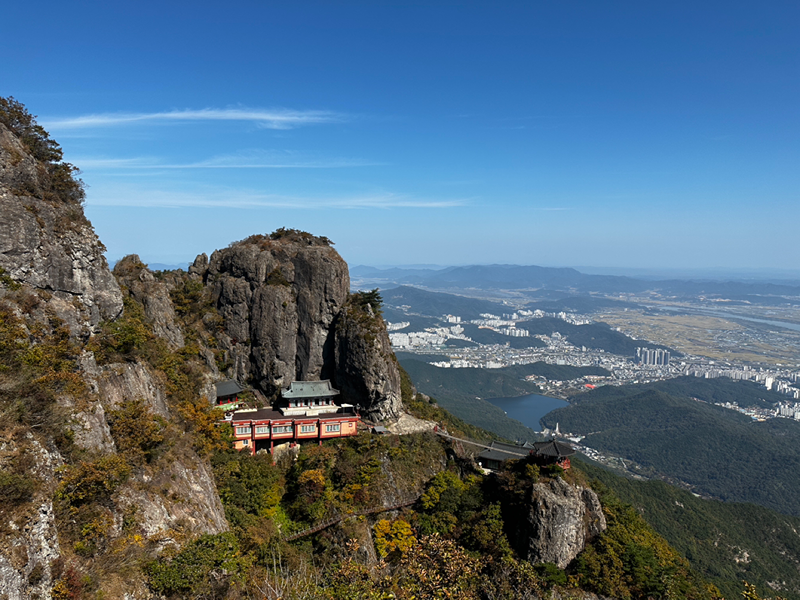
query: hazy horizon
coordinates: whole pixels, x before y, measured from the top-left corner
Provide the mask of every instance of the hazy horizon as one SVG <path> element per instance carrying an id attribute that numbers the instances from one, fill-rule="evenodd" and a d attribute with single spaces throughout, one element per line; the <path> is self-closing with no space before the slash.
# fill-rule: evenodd
<path id="1" fill-rule="evenodd" d="M 800 269 L 779 269 L 767 268 L 763 269 L 707 268 L 673 268 L 654 268 L 600 267 L 581 265 L 543 265 L 515 263 L 504 263 L 503 266 L 537 266 L 549 268 L 570 268 L 586 274 L 624 276 L 636 278 L 657 280 L 662 279 L 672 279 L 689 280 L 693 279 L 759 281 L 785 281 L 796 285 L 800 283 Z M 441 270 L 453 267 L 484 266 L 498 265 L 500 263 L 470 263 L 446 265 L 438 264 L 355 264 L 348 262 L 349 269 L 368 268 L 383 270 L 401 269 L 414 270 Z M 141 259 L 153 270 L 180 268 L 185 270 L 195 258 L 175 261 L 148 260 L 140 255 Z M 121 256 L 108 260 L 112 266 L 123 257 Z"/>

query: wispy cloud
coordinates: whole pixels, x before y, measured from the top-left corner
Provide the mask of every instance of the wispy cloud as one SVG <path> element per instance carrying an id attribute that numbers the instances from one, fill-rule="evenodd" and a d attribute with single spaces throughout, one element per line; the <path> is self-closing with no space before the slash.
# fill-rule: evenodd
<path id="1" fill-rule="evenodd" d="M 88 194 L 87 203 L 91 206 L 120 206 L 150 208 L 232 208 L 247 209 L 270 208 L 304 210 L 333 209 L 382 209 L 405 208 L 435 209 L 460 207 L 468 203 L 466 199 L 439 199 L 421 198 L 391 193 L 385 193 L 323 197 L 311 196 L 286 196 L 236 190 L 200 190 L 187 192 L 183 191 L 130 189 L 116 189 L 107 191 L 94 189 Z"/>
<path id="2" fill-rule="evenodd" d="M 321 110 L 297 110 L 281 108 L 265 109 L 231 108 L 221 109 L 206 108 L 198 110 L 191 109 L 144 113 L 102 113 L 73 117 L 42 119 L 42 125 L 49 129 L 64 130 L 100 128 L 141 123 L 161 123 L 216 121 L 242 121 L 255 123 L 260 126 L 271 129 L 290 129 L 299 126 L 346 121 L 348 116 L 337 112 Z"/>
<path id="3" fill-rule="evenodd" d="M 151 157 L 128 158 L 124 159 L 99 157 L 70 157 L 71 162 L 82 169 L 119 171 L 120 170 L 168 170 L 195 169 L 327 169 L 386 165 L 384 163 L 359 159 L 337 158 L 311 158 L 289 153 L 254 152 L 216 156 L 199 161 L 183 163 L 175 163 L 163 162 L 159 159 Z"/>

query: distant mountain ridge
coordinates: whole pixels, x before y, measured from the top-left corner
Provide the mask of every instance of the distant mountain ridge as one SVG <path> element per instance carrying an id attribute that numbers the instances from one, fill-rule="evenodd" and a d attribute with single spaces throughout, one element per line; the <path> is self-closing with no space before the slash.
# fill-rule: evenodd
<path id="1" fill-rule="evenodd" d="M 574 293 L 638 293 L 653 291 L 675 295 L 696 295 L 703 294 L 727 296 L 756 295 L 800 297 L 800 286 L 789 283 L 700 280 L 682 280 L 678 279 L 658 280 L 641 279 L 627 276 L 587 274 L 572 268 L 495 264 L 451 267 L 438 270 L 393 268 L 385 270 L 362 266 L 353 270 L 353 278 L 366 281 L 423 286 L 434 289 L 515 289 L 520 290 L 533 289 L 556 290 Z"/>

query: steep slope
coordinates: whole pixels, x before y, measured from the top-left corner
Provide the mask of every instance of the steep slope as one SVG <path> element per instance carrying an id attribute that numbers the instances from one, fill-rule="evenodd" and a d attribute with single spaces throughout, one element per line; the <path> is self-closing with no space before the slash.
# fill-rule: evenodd
<path id="1" fill-rule="evenodd" d="M 624 501 L 633 505 L 648 523 L 674 547 L 687 557 L 694 568 L 716 584 L 729 599 L 740 594 L 740 580 L 746 580 L 755 585 L 764 593 L 772 590 L 787 598 L 800 598 L 800 519 L 780 514 L 756 505 L 731 503 L 703 499 L 660 481 L 638 481 L 626 479 L 600 468 L 581 463 L 580 469 L 612 489 Z"/>
<path id="2" fill-rule="evenodd" d="M 174 358 L 166 347 L 159 347 L 160 359 L 148 362 L 128 351 L 155 338 L 137 315 L 141 308 L 132 297 L 125 297 L 104 259 L 102 246 L 82 211 L 82 189 L 70 165 L 61 162 L 60 149 L 17 102 L 0 98 L 0 382 L 0 564 L 0 595 L 10 598 L 78 597 L 81 590 L 120 597 L 119 589 L 141 594 L 147 592 L 141 579 L 124 580 L 138 561 L 164 548 L 203 533 L 218 533 L 228 528 L 208 464 L 197 455 L 192 439 L 183 434 L 190 422 L 181 415 L 166 372 L 152 365 Z"/>
<path id="3" fill-rule="evenodd" d="M 59 149 L 52 161 L 37 160 L 19 138 L 0 122 L 0 199 L 3 209 L 3 217 L 0 221 L 0 266 L 14 281 L 51 294 L 48 306 L 68 325 L 74 334 L 88 335 L 102 319 L 114 318 L 122 312 L 122 297 L 119 287 L 110 272 L 103 253 L 104 249 L 84 215 L 81 207 L 82 191 L 79 185 L 76 190 L 53 178 L 53 171 L 71 181 L 70 173 L 64 176 Z"/>
<path id="4" fill-rule="evenodd" d="M 341 389 L 343 397 L 356 399 L 356 403 L 365 408 L 371 417 L 383 420 L 398 417 L 402 407 L 400 374 L 397 362 L 392 350 L 385 324 L 379 313 L 379 309 L 362 300 L 364 296 L 358 293 L 353 295 L 338 316 L 335 327 L 335 359 L 336 365 L 335 380 Z"/>
<path id="5" fill-rule="evenodd" d="M 256 381 L 268 396 L 276 396 L 280 388 L 295 380 L 331 378 L 333 374 L 333 339 L 331 324 L 346 300 L 349 289 L 347 266 L 335 250 L 322 238 L 288 231 L 286 235 L 255 236 L 213 253 L 203 277 L 212 291 L 214 303 L 225 321 L 225 331 L 219 340 L 233 363 L 233 373 L 238 379 Z"/>

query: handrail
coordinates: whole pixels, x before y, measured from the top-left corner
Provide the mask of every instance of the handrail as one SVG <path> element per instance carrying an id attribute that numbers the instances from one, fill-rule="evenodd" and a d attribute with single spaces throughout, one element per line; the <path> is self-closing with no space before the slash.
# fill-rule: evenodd
<path id="1" fill-rule="evenodd" d="M 502 449 L 495 447 L 489 446 L 475 442 L 474 441 L 460 438 L 443 433 L 440 431 L 434 431 L 435 434 L 449 439 L 456 440 L 461 442 L 465 442 L 472 445 L 499 452 L 515 456 L 524 457 L 530 456 L 528 454 L 523 454 Z"/>

